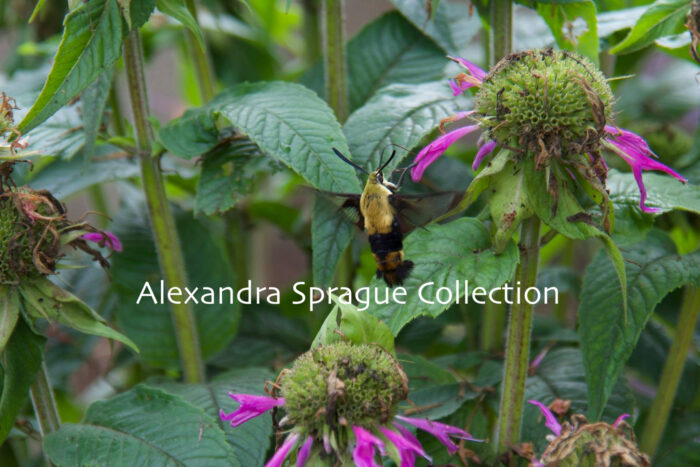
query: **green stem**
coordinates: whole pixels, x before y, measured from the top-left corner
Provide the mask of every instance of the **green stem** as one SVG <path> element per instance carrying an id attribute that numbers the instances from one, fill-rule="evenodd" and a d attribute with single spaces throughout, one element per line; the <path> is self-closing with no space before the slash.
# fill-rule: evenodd
<path id="1" fill-rule="evenodd" d="M 676 332 L 660 380 L 656 396 L 652 404 L 641 438 L 640 447 L 643 452 L 653 456 L 657 449 L 669 417 L 670 411 L 681 379 L 684 366 L 692 343 L 693 335 L 700 313 L 700 289 L 688 285 L 685 290 L 680 316 L 676 328 Z"/>
<path id="2" fill-rule="evenodd" d="M 490 28 L 487 54 L 489 58 L 489 63 L 492 68 L 499 60 L 511 52 L 512 46 L 512 4 L 510 0 L 492 0 L 490 7 Z M 488 352 L 498 351 L 502 339 L 506 308 L 502 305 L 488 302 L 483 310 L 481 349 Z"/>
<path id="3" fill-rule="evenodd" d="M 320 46 L 321 42 L 320 29 L 319 0 L 302 0 L 301 4 L 303 11 L 303 32 L 302 30 L 304 45 L 304 60 L 307 66 L 312 66 L 321 55 Z"/>
<path id="4" fill-rule="evenodd" d="M 518 444 L 519 440 L 523 409 L 525 389 L 529 359 L 533 306 L 522 300 L 513 304 L 510 312 L 506 345 L 506 356 L 497 434 L 497 444 L 499 452 L 503 452 L 510 447 Z M 515 274 L 514 287 L 520 287 L 523 291 L 535 286 L 539 257 L 540 220 L 536 216 L 532 216 L 523 222 L 521 229 L 520 252 L 520 262 Z"/>
<path id="5" fill-rule="evenodd" d="M 109 210 L 108 203 L 101 185 L 92 185 L 89 189 L 89 193 L 93 208 L 97 212 L 104 215 L 97 215 L 97 223 L 100 228 L 106 228 L 108 223 L 108 218 L 104 216 L 109 216 Z"/>
<path id="6" fill-rule="evenodd" d="M 132 106 L 135 133 L 143 185 L 153 233 L 162 273 L 168 287 L 178 287 L 183 290 L 188 284 L 184 259 L 174 219 L 166 197 L 158 159 L 152 156 L 152 135 L 148 117 L 150 112 L 146 92 L 141 36 L 136 29 L 130 33 L 124 43 L 124 60 Z M 192 308 L 188 303 L 170 304 L 185 379 L 189 384 L 204 381 L 204 367 L 201 359 L 197 328 Z"/>
<path id="7" fill-rule="evenodd" d="M 124 121 L 116 84 L 116 72 L 115 74 L 108 98 L 112 114 L 112 123 L 114 132 L 118 135 L 123 136 L 127 133 L 125 133 Z"/>
<path id="8" fill-rule="evenodd" d="M 41 368 L 38 373 L 34 382 L 30 388 L 30 396 L 37 419 L 42 437 L 58 429 L 61 423 L 49 378 L 47 368 L 45 362 L 42 362 Z"/>
<path id="9" fill-rule="evenodd" d="M 225 241 L 226 249 L 230 264 L 234 270 L 237 284 L 239 289 L 245 287 L 249 278 L 248 263 L 249 265 L 250 240 L 245 227 L 244 213 L 238 208 L 234 208 L 224 215 L 225 229 Z"/>
<path id="10" fill-rule="evenodd" d="M 323 19 L 325 80 L 327 102 L 333 110 L 338 120 L 342 124 L 349 114 L 347 85 L 346 80 L 346 66 L 344 36 L 344 0 L 323 0 L 322 19 Z"/>
<path id="11" fill-rule="evenodd" d="M 490 6 L 490 24 L 491 26 L 490 55 L 492 65 L 496 63 L 502 58 L 511 53 L 512 49 L 513 11 L 513 5 L 511 0 L 492 0 Z"/>
<path id="12" fill-rule="evenodd" d="M 348 94 L 346 78 L 346 67 L 344 33 L 344 0 L 322 0 L 322 25 L 324 52 L 324 62 L 326 93 L 326 99 L 341 124 L 346 120 L 349 114 Z M 352 285 L 354 268 L 351 244 L 341 256 L 336 274 L 338 285 L 348 287 Z"/>
<path id="13" fill-rule="evenodd" d="M 186 40 L 188 50 L 192 58 L 197 82 L 201 100 L 203 104 L 211 100 L 215 93 L 215 89 L 212 66 L 206 50 L 198 42 L 195 35 L 189 28 L 185 28 Z M 187 7 L 196 23 L 197 21 L 197 14 L 195 0 L 186 0 Z"/>

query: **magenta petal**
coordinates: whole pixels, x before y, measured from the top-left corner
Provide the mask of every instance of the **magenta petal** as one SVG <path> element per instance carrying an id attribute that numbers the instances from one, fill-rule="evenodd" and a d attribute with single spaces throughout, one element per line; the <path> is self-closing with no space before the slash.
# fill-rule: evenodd
<path id="1" fill-rule="evenodd" d="M 484 158 L 488 155 L 491 154 L 497 145 L 496 141 L 489 141 L 480 147 L 477 153 L 473 162 L 472 169 L 476 171 L 479 167 Z"/>
<path id="2" fill-rule="evenodd" d="M 423 452 L 419 454 L 432 463 L 432 458 L 426 454 L 420 443 L 416 437 L 406 428 L 400 424 L 394 421 L 393 426 L 399 431 L 404 438 L 414 445 L 420 448 Z"/>
<path id="3" fill-rule="evenodd" d="M 311 448 L 313 443 L 313 437 L 309 436 L 304 443 L 298 452 L 297 459 L 297 467 L 303 467 L 310 453 Z"/>
<path id="4" fill-rule="evenodd" d="M 285 401 L 284 398 L 273 398 L 265 396 L 242 394 L 235 394 L 229 393 L 229 396 L 241 404 L 238 409 L 228 415 L 221 409 L 220 414 L 221 420 L 230 421 L 231 427 L 236 427 L 249 420 L 256 417 L 273 408 L 279 406 L 284 405 Z"/>
<path id="5" fill-rule="evenodd" d="M 446 446 L 450 454 L 454 454 L 458 450 L 458 446 L 450 439 L 450 436 L 460 439 L 472 441 L 482 441 L 472 437 L 469 433 L 457 427 L 430 420 L 418 418 L 413 418 L 401 416 L 396 416 L 397 419 L 430 433 Z"/>
<path id="6" fill-rule="evenodd" d="M 417 454 L 427 459 L 432 463 L 432 459 L 428 456 L 416 438 L 406 429 L 397 424 L 395 425 L 399 428 L 399 432 L 397 432 L 385 427 L 379 427 L 379 429 L 396 448 L 399 452 L 401 463 L 401 467 L 413 467 L 415 464 L 415 455 Z M 404 436 L 403 431 L 409 432 L 409 436 Z"/>
<path id="7" fill-rule="evenodd" d="M 457 62 L 462 66 L 468 70 L 473 77 L 481 81 L 485 78 L 487 72 L 478 66 L 471 62 L 463 58 L 457 57 L 447 57 Z"/>
<path id="8" fill-rule="evenodd" d="M 545 425 L 557 436 L 559 436 L 561 432 L 561 426 L 554 415 L 549 408 L 540 402 L 535 400 L 528 400 L 528 402 L 539 407 L 543 416 L 544 416 L 546 421 Z"/>
<path id="9" fill-rule="evenodd" d="M 462 127 L 442 135 L 426 146 L 420 151 L 414 160 L 417 164 L 411 171 L 411 177 L 413 181 L 419 181 L 422 177 L 425 170 L 440 156 L 447 150 L 447 148 L 460 138 L 478 129 L 478 124 Z"/>
<path id="10" fill-rule="evenodd" d="M 380 452 L 384 452 L 384 445 L 383 441 L 368 431 L 358 426 L 353 426 L 353 431 L 356 438 L 356 444 L 353 453 L 353 459 L 357 467 L 379 467 L 379 464 L 375 462 L 375 446 L 379 448 Z"/>
<path id="11" fill-rule="evenodd" d="M 616 420 L 613 425 L 616 429 L 620 423 L 626 419 L 630 417 L 630 414 L 621 414 Z"/>
<path id="12" fill-rule="evenodd" d="M 265 467 L 280 467 L 283 463 L 287 456 L 299 437 L 299 433 L 292 433 L 286 438 L 281 447 L 277 450 L 273 456 L 265 465 Z"/>
<path id="13" fill-rule="evenodd" d="M 102 232 L 93 232 L 84 234 L 81 238 L 85 239 L 84 240 L 96 243 L 100 245 L 105 245 L 117 252 L 122 252 L 123 248 L 122 244 L 116 235 L 108 231 L 104 231 Z"/>

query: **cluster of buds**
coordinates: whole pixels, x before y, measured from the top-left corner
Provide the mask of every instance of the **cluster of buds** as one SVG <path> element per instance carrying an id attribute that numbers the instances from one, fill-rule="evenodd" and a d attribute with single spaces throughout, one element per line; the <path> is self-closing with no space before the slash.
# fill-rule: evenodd
<path id="1" fill-rule="evenodd" d="M 312 465 L 355 465 L 361 467 L 378 467 L 377 455 L 390 457 L 398 466 L 413 467 L 418 456 L 432 461 L 408 427 L 414 427 L 432 434 L 446 446 L 451 455 L 459 449 L 451 438 L 478 442 L 464 429 L 421 418 L 406 417 L 398 414 L 398 403 L 408 397 L 408 382 L 403 369 L 393 356 L 378 346 L 337 343 L 312 349 L 298 358 L 291 370 L 283 371 L 270 392 L 271 397 L 243 394 L 229 394 L 241 405 L 232 413 L 221 412 L 221 419 L 237 426 L 273 408 L 282 408 L 286 413 L 279 422 L 280 428 L 287 432 L 285 440 L 268 463 L 267 467 L 281 466 L 292 450 L 296 450 L 297 466 Z"/>

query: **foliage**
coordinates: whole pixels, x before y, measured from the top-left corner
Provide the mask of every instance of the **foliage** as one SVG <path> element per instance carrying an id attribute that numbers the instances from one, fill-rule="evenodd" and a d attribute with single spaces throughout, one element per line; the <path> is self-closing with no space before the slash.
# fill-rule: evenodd
<path id="1" fill-rule="evenodd" d="M 563 189 L 554 198 L 550 171 L 537 168 L 527 153 L 504 145 L 476 171 L 471 168 L 477 151 L 503 127 L 453 145 L 415 183 L 406 169 L 430 142 L 470 121 L 450 117 L 474 109 L 473 88 L 456 98 L 448 82 L 465 71 L 445 56 L 464 57 L 488 71 L 489 35 L 504 26 L 492 22 L 489 2 L 391 0 L 390 11 L 370 14 L 370 2 L 344 2 L 348 15 L 345 55 L 349 116 L 342 120 L 325 100 L 329 76 L 324 69 L 321 1 L 103 0 L 60 2 L 0 2 L 3 60 L 0 75 L 0 201 L 24 186 L 52 198 L 73 224 L 60 230 L 63 242 L 54 273 L 0 283 L 0 453 L 1 465 L 39 465 L 45 455 L 55 465 L 264 465 L 286 434 L 276 410 L 233 428 L 219 417 L 240 407 L 227 393 L 274 394 L 278 376 L 309 348 L 341 342 L 378 346 L 397 358 L 408 377 L 409 397 L 398 406 L 401 412 L 462 427 L 485 443 L 465 442 L 461 451 L 451 456 L 437 440 L 416 434 L 435 464 L 493 465 L 524 451 L 496 452 L 494 436 L 503 384 L 506 304 L 498 302 L 524 256 L 518 225 L 532 215 L 543 219 L 537 288 L 549 301 L 535 308 L 525 397 L 549 404 L 572 404 L 557 415 L 561 421 L 576 413 L 611 423 L 624 412 L 637 437 L 658 423 L 649 407 L 666 382 L 659 378 L 679 336 L 683 297 L 700 290 L 700 139 L 696 56 L 700 19 L 688 0 L 621 2 L 527 0 L 515 4 L 514 49 L 551 46 L 586 57 L 582 66 L 600 66 L 615 97 L 603 111 L 609 124 L 639 132 L 659 159 L 689 181 L 682 183 L 661 172 L 643 174 L 648 212 L 640 211 L 639 178 L 604 148 L 605 175 L 556 165 Z M 395 217 L 403 230 L 403 259 L 415 264 L 401 287 L 389 287 L 377 275 L 377 260 L 348 203 L 362 193 L 368 174 L 385 163 L 384 177 L 396 183 L 404 175 L 400 194 L 408 195 Z M 675 360 L 686 366 L 653 465 L 697 464 L 699 339 L 697 324 L 689 350 Z M 171 299 L 189 300 L 205 374 L 203 382 L 184 383 L 178 318 L 170 311 Z M 39 433 L 40 415 L 28 401 L 42 368 L 48 370 L 63 425 L 52 433 Z M 548 431 L 535 407 L 525 403 L 521 442 L 532 442 L 537 456 L 546 448 Z M 91 224 L 119 237 L 124 251 L 93 243 L 94 250 L 71 248 Z M 168 291 L 164 270 L 179 248 L 188 290 Z M 146 95 L 137 99 L 124 77 L 145 72 Z M 171 213 L 165 229 L 174 242 L 163 250 L 158 214 Z M 492 90 L 494 113 L 503 112 L 503 91 L 512 81 Z M 135 44 L 145 69 L 129 67 L 127 46 Z M 209 75 L 216 96 L 204 103 L 200 87 Z M 148 191 L 162 188 L 163 203 L 155 209 Z M 27 215 L 42 215 L 26 200 L 15 205 Z M 105 273 L 88 264 L 104 255 L 110 267 Z M 7 251 L 27 233 L 0 238 Z M 143 122 L 131 112 L 136 103 L 151 113 Z M 458 206 L 439 205 L 446 192 Z M 358 166 L 358 170 L 335 155 L 334 148 Z M 598 121 L 577 130 L 586 137 Z M 482 287 L 484 304 L 471 293 Z"/>

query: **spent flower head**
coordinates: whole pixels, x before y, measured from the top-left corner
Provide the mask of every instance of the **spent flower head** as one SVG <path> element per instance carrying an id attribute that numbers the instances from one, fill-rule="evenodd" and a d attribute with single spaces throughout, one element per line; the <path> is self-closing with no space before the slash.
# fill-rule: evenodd
<path id="1" fill-rule="evenodd" d="M 418 440 L 406 427 L 411 426 L 432 434 L 445 445 L 451 454 L 459 448 L 452 439 L 476 441 L 470 434 L 460 428 L 421 418 L 404 417 L 398 414 L 398 403 L 406 399 L 408 392 L 407 378 L 402 368 L 393 356 L 378 346 L 370 345 L 354 345 L 342 343 L 316 347 L 298 358 L 291 369 L 280 374 L 273 397 L 238 394 L 229 395 L 240 404 L 237 410 L 229 414 L 221 411 L 221 419 L 237 426 L 274 408 L 280 407 L 286 413 L 278 425 L 289 432 L 282 444 L 266 466 L 280 466 L 292 450 L 296 450 L 297 466 L 304 466 L 307 462 L 334 465 L 379 466 L 378 458 L 385 455 L 402 467 L 412 467 L 417 457 L 423 457 L 431 461 Z"/>
<path id="2" fill-rule="evenodd" d="M 480 130 L 484 131 L 473 166 L 474 170 L 487 166 L 478 177 L 491 177 L 490 185 L 501 189 L 514 186 L 513 173 L 522 173 L 525 181 L 523 186 L 511 192 L 508 212 L 491 209 L 495 223 L 508 222 L 506 230 L 511 233 L 523 219 L 535 213 L 546 222 L 556 215 L 562 216 L 569 222 L 592 222 L 592 218 L 579 207 L 573 189 L 582 187 L 600 207 L 602 212 L 602 226 L 609 232 L 610 200 L 605 186 L 608 168 L 600 150 L 605 148 L 620 156 L 631 167 L 640 191 L 640 209 L 646 212 L 656 212 L 654 208 L 645 205 L 646 192 L 641 173 L 647 170 L 662 171 L 685 183 L 681 175 L 659 162 L 644 139 L 634 133 L 619 128 L 612 123 L 614 98 L 607 81 L 595 65 L 585 58 L 569 52 L 545 49 L 513 53 L 504 58 L 488 72 L 462 58 L 451 58 L 466 69 L 449 84 L 456 96 L 471 88 L 478 88 L 474 100 L 474 110 L 446 118 L 441 125 L 444 134 L 422 149 L 417 156 L 411 173 L 414 181 L 418 181 L 429 166 L 462 136 Z M 442 125 L 467 117 L 476 123 L 445 132 Z M 476 188 L 469 187 L 475 197 L 485 184 L 479 182 Z M 501 199 L 497 203 L 505 205 L 505 200 Z"/>
<path id="3" fill-rule="evenodd" d="M 22 280 L 37 278 L 55 273 L 57 263 L 65 247 L 69 247 L 81 250 L 91 255 L 94 260 L 104 267 L 108 267 L 107 261 L 98 250 L 90 246 L 88 242 L 94 242 L 101 246 L 106 246 L 116 251 L 121 251 L 122 246 L 118 238 L 111 233 L 101 231 L 84 222 L 73 223 L 67 219 L 64 207 L 51 193 L 45 190 L 34 190 L 28 187 L 16 187 L 11 177 L 14 165 L 19 161 L 0 162 L 0 284 L 21 284 Z"/>
<path id="4" fill-rule="evenodd" d="M 577 414 L 572 416 L 569 422 L 560 423 L 555 415 L 547 406 L 536 400 L 527 401 L 538 407 L 545 419 L 546 426 L 552 431 L 553 435 L 548 436 L 549 444 L 540 459 L 533 459 L 532 465 L 536 467 L 549 466 L 573 467 L 578 466 L 594 466 L 605 465 L 625 467 L 646 467 L 650 465 L 649 457 L 641 452 L 636 444 L 633 429 L 625 421 L 630 414 L 621 414 L 612 425 L 603 422 L 589 423 L 584 415 Z"/>

